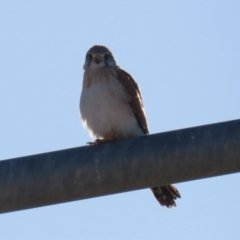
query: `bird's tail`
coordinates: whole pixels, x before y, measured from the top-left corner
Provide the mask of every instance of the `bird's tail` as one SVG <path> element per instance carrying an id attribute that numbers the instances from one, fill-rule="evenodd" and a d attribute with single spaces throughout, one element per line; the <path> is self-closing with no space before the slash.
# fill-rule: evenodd
<path id="1" fill-rule="evenodd" d="M 172 185 L 167 185 L 165 186 L 154 187 L 152 188 L 151 189 L 154 195 L 160 204 L 160 205 L 165 206 L 169 208 L 173 207 L 171 206 L 176 206 L 176 204 L 174 200 L 178 199 L 176 198 L 181 198 L 180 194 L 177 189 L 177 188 Z"/>

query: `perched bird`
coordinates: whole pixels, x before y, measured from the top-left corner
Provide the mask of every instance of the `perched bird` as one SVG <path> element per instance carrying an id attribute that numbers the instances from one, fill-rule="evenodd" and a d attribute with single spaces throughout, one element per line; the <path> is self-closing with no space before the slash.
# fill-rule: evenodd
<path id="1" fill-rule="evenodd" d="M 83 67 L 85 71 L 84 72 L 82 90 L 80 100 L 80 111 L 83 124 L 88 130 L 91 136 L 97 140 L 88 144 L 97 144 L 125 138 L 141 136 L 149 134 L 145 112 L 141 95 L 138 85 L 131 75 L 119 67 L 116 62 L 112 53 L 106 46 L 96 45 L 89 49 L 86 55 L 85 63 Z M 180 197 L 178 190 L 172 185 L 162 186 L 152 187 L 151 189 L 158 202 L 163 206 L 171 207 L 176 206 L 175 199 Z"/>

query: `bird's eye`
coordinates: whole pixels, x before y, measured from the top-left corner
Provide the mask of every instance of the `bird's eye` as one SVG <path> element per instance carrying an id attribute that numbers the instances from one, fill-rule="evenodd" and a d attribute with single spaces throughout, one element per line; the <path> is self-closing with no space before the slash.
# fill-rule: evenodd
<path id="1" fill-rule="evenodd" d="M 86 56 L 86 60 L 91 61 L 92 57 L 92 55 L 91 54 L 87 54 Z"/>
<path id="2" fill-rule="evenodd" d="M 84 69 L 86 69 L 90 64 L 92 59 L 92 55 L 89 53 L 85 55 L 87 56 L 86 57 L 85 62 L 83 68 Z"/>
<path id="3" fill-rule="evenodd" d="M 110 54 L 105 54 L 104 56 L 104 60 L 109 60 L 107 59 L 111 58 Z"/>
<path id="4" fill-rule="evenodd" d="M 116 66 L 116 63 L 113 56 L 111 56 L 113 55 L 108 53 L 104 55 L 104 58 L 105 66 Z"/>

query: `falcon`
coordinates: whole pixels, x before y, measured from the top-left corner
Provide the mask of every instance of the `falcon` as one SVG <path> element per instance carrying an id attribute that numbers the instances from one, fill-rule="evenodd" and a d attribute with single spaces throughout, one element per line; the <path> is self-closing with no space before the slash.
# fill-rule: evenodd
<path id="1" fill-rule="evenodd" d="M 119 67 L 116 62 L 112 53 L 106 46 L 96 45 L 91 47 L 86 54 L 85 62 L 83 67 L 84 71 L 82 89 L 80 100 L 80 111 L 83 124 L 88 130 L 91 137 L 96 138 L 96 142 L 90 142 L 91 145 L 127 138 L 148 135 L 149 133 L 142 97 L 137 83 L 131 75 Z M 158 202 L 163 206 L 170 208 L 176 205 L 175 200 L 181 197 L 177 189 L 172 185 L 151 187 L 151 189 Z"/>

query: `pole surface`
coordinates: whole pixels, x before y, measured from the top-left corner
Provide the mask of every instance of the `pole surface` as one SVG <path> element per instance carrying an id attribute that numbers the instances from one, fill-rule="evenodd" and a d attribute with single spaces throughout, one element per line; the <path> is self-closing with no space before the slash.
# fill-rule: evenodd
<path id="1" fill-rule="evenodd" d="M 0 161 L 0 213 L 32 208 L 71 201 L 140 189 L 156 186 L 211 177 L 238 172 L 240 171 L 240 120 L 231 121 L 162 133 L 92 146 L 86 146 L 46 153 Z"/>

